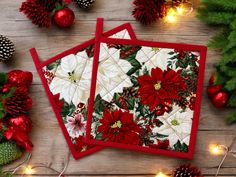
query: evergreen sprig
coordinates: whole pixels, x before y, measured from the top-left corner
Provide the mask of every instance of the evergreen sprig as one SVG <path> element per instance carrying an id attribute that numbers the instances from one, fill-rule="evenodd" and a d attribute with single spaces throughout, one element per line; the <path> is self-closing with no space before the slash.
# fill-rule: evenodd
<path id="1" fill-rule="evenodd" d="M 228 106 L 231 107 L 236 107 L 236 5 L 235 0 L 202 0 L 202 5 L 198 11 L 197 18 L 206 23 L 210 25 L 216 26 L 221 28 L 221 31 L 216 35 L 209 41 L 208 46 L 213 49 L 218 49 L 222 55 L 220 60 L 216 68 L 216 84 L 220 84 L 224 87 L 222 88 L 229 93 L 229 97 Z M 231 124 L 236 122 L 236 111 L 235 111 L 226 117 L 226 123 Z"/>

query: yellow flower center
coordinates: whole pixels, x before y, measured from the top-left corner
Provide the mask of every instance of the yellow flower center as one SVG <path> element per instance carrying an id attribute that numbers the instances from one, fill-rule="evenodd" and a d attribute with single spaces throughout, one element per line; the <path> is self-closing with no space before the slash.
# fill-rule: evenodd
<path id="1" fill-rule="evenodd" d="M 76 81 L 76 76 L 73 70 L 72 72 L 68 73 L 69 76 L 69 80 L 75 83 Z"/>
<path id="2" fill-rule="evenodd" d="M 171 122 L 171 123 L 173 126 L 177 126 L 181 124 L 177 121 L 179 120 L 173 119 Z"/>
<path id="3" fill-rule="evenodd" d="M 154 86 L 155 90 L 157 91 L 161 89 L 161 82 L 157 82 Z"/>
<path id="4" fill-rule="evenodd" d="M 160 48 L 153 47 L 152 50 L 153 51 L 156 53 L 160 51 Z"/>
<path id="5" fill-rule="evenodd" d="M 114 123 L 111 127 L 112 128 L 121 128 L 122 127 L 122 123 L 119 119 L 118 121 Z"/>

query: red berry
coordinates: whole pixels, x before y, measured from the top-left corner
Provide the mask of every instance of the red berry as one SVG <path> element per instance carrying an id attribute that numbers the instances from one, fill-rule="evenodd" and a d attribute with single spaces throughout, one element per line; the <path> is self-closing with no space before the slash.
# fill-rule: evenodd
<path id="1" fill-rule="evenodd" d="M 156 116 L 162 116 L 164 114 L 164 110 L 160 109 L 156 111 Z"/>
<path id="2" fill-rule="evenodd" d="M 214 85 L 216 80 L 216 76 L 215 73 L 213 73 L 210 78 L 209 80 L 209 84 L 210 86 Z"/>
<path id="3" fill-rule="evenodd" d="M 227 92 L 223 91 L 221 91 L 219 92 L 211 98 L 212 104 L 217 108 L 221 108 L 225 106 L 226 106 L 229 96 Z"/>
<path id="4" fill-rule="evenodd" d="M 64 9 L 57 10 L 53 16 L 53 19 L 54 21 L 57 25 L 58 26 L 62 28 L 66 28 L 71 26 L 74 22 L 75 18 L 75 14 L 74 13 L 71 9 L 67 8 L 62 8 Z"/>
<path id="5" fill-rule="evenodd" d="M 220 85 L 214 85 L 212 86 L 208 86 L 207 89 L 207 93 L 209 97 L 213 97 L 215 95 L 219 92 L 221 91 L 222 86 Z"/>
<path id="6" fill-rule="evenodd" d="M 172 108 L 168 106 L 164 106 L 163 109 L 164 111 L 168 113 L 169 112 L 173 109 Z"/>
<path id="7" fill-rule="evenodd" d="M 195 103 L 191 103 L 190 105 L 189 103 L 189 108 L 192 110 L 194 110 L 195 106 Z"/>
<path id="8" fill-rule="evenodd" d="M 193 96 L 193 97 L 190 98 L 190 103 L 195 103 L 196 99 L 197 98 Z"/>

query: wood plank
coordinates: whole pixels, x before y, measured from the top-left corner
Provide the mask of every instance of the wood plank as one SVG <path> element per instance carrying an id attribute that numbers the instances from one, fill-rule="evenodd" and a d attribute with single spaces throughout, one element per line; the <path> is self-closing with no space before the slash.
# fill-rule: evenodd
<path id="1" fill-rule="evenodd" d="M 81 21 L 88 21 L 93 20 L 98 17 L 103 17 L 109 20 L 115 21 L 124 20 L 134 21 L 134 19 L 132 16 L 133 7 L 132 1 L 123 0 L 113 1 L 111 2 L 113 3 L 109 3 L 108 4 L 106 0 L 100 0 L 95 2 L 93 7 L 88 11 L 80 9 L 74 3 L 69 6 L 75 11 L 76 17 L 77 18 Z M 5 2 L 6 1 L 0 1 L 1 12 L 5 12 L 0 14 L 0 19 L 2 19 L 6 21 L 15 20 L 25 20 L 26 18 L 23 14 L 19 12 L 19 7 L 20 9 L 21 3 L 25 0 L 22 0 L 18 1 L 11 1 L 7 2 L 7 6 Z M 193 3 L 194 7 L 197 8 L 198 4 L 196 0 L 194 0 Z"/>
<path id="2" fill-rule="evenodd" d="M 212 27 L 210 31 L 210 27 L 201 22 L 197 19 L 193 17 L 185 17 L 180 20 L 174 24 L 170 24 L 163 21 L 159 21 L 149 26 L 142 26 L 139 22 L 126 20 L 110 21 L 105 18 L 104 26 L 104 30 L 108 30 L 113 28 L 124 23 L 129 22 L 131 23 L 136 33 L 136 34 L 149 35 L 159 35 L 163 34 L 172 35 L 186 35 L 193 36 L 197 35 L 198 36 L 205 35 L 209 36 L 217 30 Z M 95 30 L 96 18 L 92 19 L 94 20 L 88 21 L 83 21 L 77 20 L 73 26 L 69 29 L 59 29 L 54 25 L 48 29 L 43 28 L 39 28 L 31 23 L 29 20 L 11 21 L 12 20 L 4 21 L 0 21 L 0 33 L 11 37 L 18 36 L 26 36 L 24 37 L 35 36 L 47 37 L 54 36 L 67 36 L 74 37 L 72 36 L 94 35 Z M 199 30 L 192 30 L 197 29 Z M 100 16 L 103 17 L 105 16 Z"/>
<path id="3" fill-rule="evenodd" d="M 197 165 L 202 169 L 203 173 L 211 175 L 215 173 L 216 168 L 222 157 L 223 156 L 213 156 L 209 154 L 208 149 L 209 143 L 213 143 L 220 142 L 228 146 L 236 132 L 231 131 L 212 131 L 204 132 L 200 131 L 198 134 L 197 146 L 196 151 L 196 155 L 192 161 L 183 159 L 184 160 L 161 156 L 135 152 L 125 150 L 113 149 L 109 148 L 77 161 L 75 161 L 71 156 L 68 168 L 68 174 L 124 174 L 154 174 L 161 170 L 166 172 L 182 163 L 190 163 Z M 52 163 L 54 168 L 59 170 L 62 169 L 64 160 L 67 153 L 67 146 L 62 136 L 59 128 L 47 127 L 42 127 L 42 125 L 34 124 L 34 130 L 41 133 L 33 133 L 32 137 L 35 147 L 33 153 L 33 157 L 30 163 L 32 164 L 41 162 L 47 164 Z M 224 163 L 221 174 L 236 174 L 236 168 L 235 159 L 229 156 Z M 44 124 L 49 123 L 45 120 L 41 120 Z"/>

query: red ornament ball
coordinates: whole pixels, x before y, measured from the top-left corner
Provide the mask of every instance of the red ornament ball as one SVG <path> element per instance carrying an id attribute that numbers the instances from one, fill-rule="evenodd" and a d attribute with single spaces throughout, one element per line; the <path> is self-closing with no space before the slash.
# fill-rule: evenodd
<path id="1" fill-rule="evenodd" d="M 32 83 L 33 77 L 32 73 L 27 71 L 17 70 L 13 70 L 8 73 L 8 82 L 14 86 L 28 86 Z"/>
<path id="2" fill-rule="evenodd" d="M 216 108 L 220 108 L 225 107 L 228 101 L 229 96 L 227 92 L 223 91 L 220 91 L 211 98 L 212 103 Z"/>
<path id="3" fill-rule="evenodd" d="M 73 25 L 75 19 L 75 15 L 73 11 L 71 9 L 67 8 L 63 8 L 63 9 L 58 10 L 54 13 L 53 17 L 54 23 L 55 21 L 56 25 L 62 28 L 67 28 Z"/>
<path id="4" fill-rule="evenodd" d="M 16 129 L 20 129 L 18 130 L 22 131 L 26 133 L 29 133 L 31 131 L 32 127 L 32 121 L 25 115 L 20 115 L 20 116 L 13 118 L 9 118 L 8 121 L 9 126 L 11 126 L 15 128 Z"/>
<path id="5" fill-rule="evenodd" d="M 219 92 L 221 91 L 222 87 L 219 83 L 218 85 L 214 85 L 210 86 L 207 87 L 207 93 L 210 98 L 214 96 Z"/>

